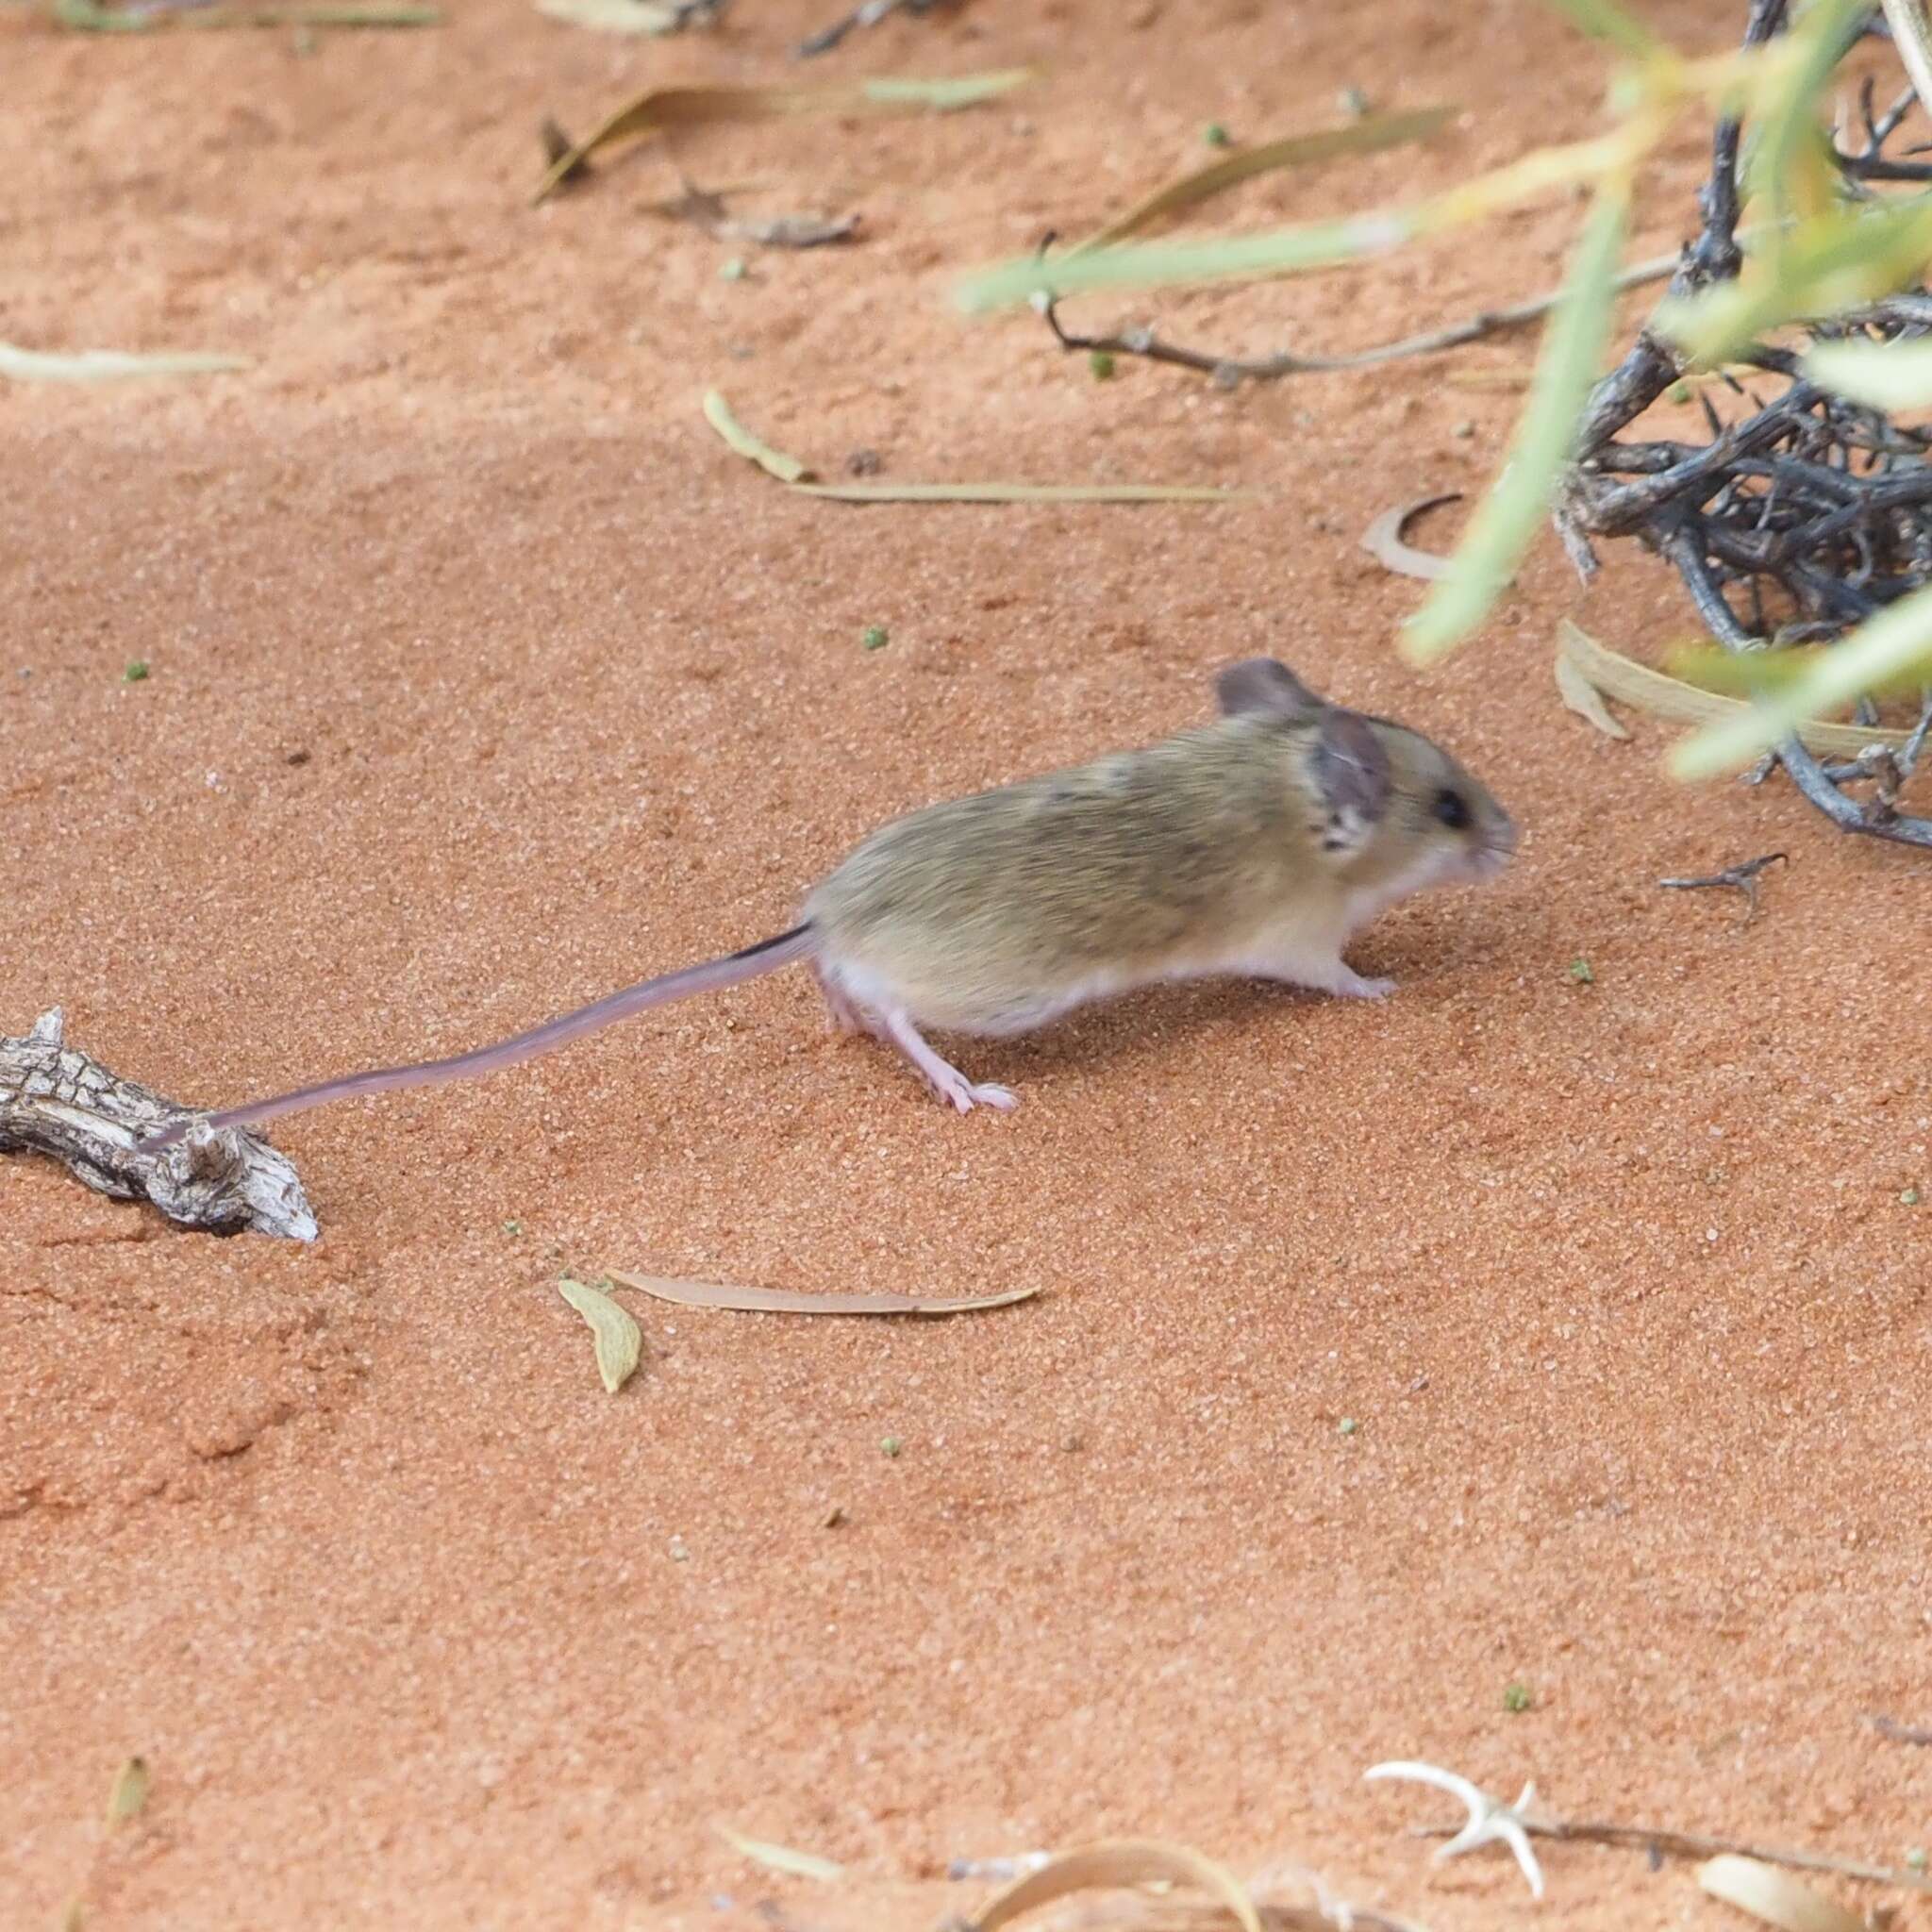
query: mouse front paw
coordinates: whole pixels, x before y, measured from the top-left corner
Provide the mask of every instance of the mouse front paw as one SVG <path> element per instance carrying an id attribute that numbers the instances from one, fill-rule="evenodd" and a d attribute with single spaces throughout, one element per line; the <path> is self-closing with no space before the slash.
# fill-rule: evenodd
<path id="1" fill-rule="evenodd" d="M 1330 990 L 1340 996 L 1376 1000 L 1385 998 L 1395 991 L 1397 983 L 1392 977 L 1362 977 L 1345 967 Z"/>

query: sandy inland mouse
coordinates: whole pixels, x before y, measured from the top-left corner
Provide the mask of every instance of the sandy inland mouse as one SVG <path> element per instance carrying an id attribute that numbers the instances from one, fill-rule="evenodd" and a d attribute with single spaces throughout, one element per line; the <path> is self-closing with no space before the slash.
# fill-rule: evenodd
<path id="1" fill-rule="evenodd" d="M 1017 1105 L 1009 1089 L 973 1082 L 928 1045 L 924 1030 L 997 1037 L 1028 1031 L 1086 1002 L 1160 981 L 1248 974 L 1357 997 L 1383 997 L 1393 982 L 1359 977 L 1341 958 L 1348 939 L 1387 906 L 1431 886 L 1495 875 L 1516 848 L 1514 822 L 1470 772 L 1418 732 L 1323 701 L 1278 661 L 1257 658 L 1224 668 L 1214 682 L 1221 716 L 1158 743 L 911 812 L 869 836 L 805 900 L 800 924 L 741 952 L 641 983 L 506 1041 L 449 1058 L 355 1074 L 204 1117 L 215 1128 L 258 1123 L 336 1100 L 490 1074 L 550 1052 L 587 1033 L 661 1004 L 735 985 L 800 959 L 811 962 L 838 1028 L 872 1034 L 903 1053 L 941 1101 L 960 1110 Z M 191 1120 L 148 1140 L 149 1148 L 181 1138 Z"/>

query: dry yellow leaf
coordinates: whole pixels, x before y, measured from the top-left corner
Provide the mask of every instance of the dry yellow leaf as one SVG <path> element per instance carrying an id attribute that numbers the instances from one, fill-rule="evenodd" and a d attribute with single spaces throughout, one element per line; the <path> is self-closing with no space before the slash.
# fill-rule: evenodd
<path id="1" fill-rule="evenodd" d="M 1703 1890 L 1786 1932 L 1866 1932 L 1864 1921 L 1791 1876 L 1757 1860 L 1735 1854 L 1723 1854 L 1698 1867 L 1697 1879 Z"/>
<path id="2" fill-rule="evenodd" d="M 106 1815 L 108 1825 L 111 1828 L 136 1818 L 144 1807 L 150 1787 L 150 1774 L 145 1759 L 138 1755 L 126 1759 L 117 1773 L 109 1792 Z"/>
<path id="3" fill-rule="evenodd" d="M 743 1857 L 764 1867 L 791 1875 L 827 1883 L 843 1875 L 843 1868 L 836 1862 L 818 1856 L 750 1838 L 719 1822 L 713 1827 L 719 1835 Z"/>
<path id="4" fill-rule="evenodd" d="M 1706 724 L 1730 721 L 1753 708 L 1746 702 L 1710 692 L 1657 671 L 1607 647 L 1566 618 L 1558 625 L 1558 654 L 1585 681 L 1606 695 L 1669 721 Z M 1852 756 L 1870 744 L 1903 746 L 1909 734 L 1902 730 L 1840 724 L 1820 720 L 1801 722 L 1796 734 L 1809 751 Z"/>
<path id="5" fill-rule="evenodd" d="M 1078 1890 L 1129 1887 L 1159 1882 L 1188 1885 L 1219 1899 L 1243 1932 L 1261 1932 L 1260 1921 L 1250 1894 L 1224 1867 L 1190 1848 L 1156 1840 L 1108 1840 L 1060 1856 L 1001 1891 L 971 1924 L 971 1932 L 991 1932 L 1026 1913 Z"/>
<path id="6" fill-rule="evenodd" d="M 615 1395 L 637 1369 L 641 1356 L 641 1333 L 634 1318 L 602 1290 L 565 1276 L 558 1283 L 559 1294 L 582 1316 L 593 1332 L 596 1364 L 607 1391 Z"/>

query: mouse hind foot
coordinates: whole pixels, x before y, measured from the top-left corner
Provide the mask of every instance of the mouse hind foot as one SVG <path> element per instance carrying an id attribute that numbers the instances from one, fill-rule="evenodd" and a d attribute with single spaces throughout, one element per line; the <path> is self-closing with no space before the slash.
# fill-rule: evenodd
<path id="1" fill-rule="evenodd" d="M 1018 1106 L 1018 1098 L 1009 1089 L 994 1083 L 974 1083 L 932 1048 L 902 1008 L 880 1002 L 874 1004 L 849 991 L 839 974 L 820 969 L 818 976 L 832 1030 L 842 1033 L 866 1033 L 902 1053 L 941 1102 L 965 1114 L 978 1105 L 1008 1111 Z"/>
<path id="2" fill-rule="evenodd" d="M 898 1049 L 911 1063 L 943 1105 L 950 1105 L 964 1114 L 976 1106 L 991 1107 L 1003 1111 L 1017 1108 L 1019 1098 L 1009 1089 L 994 1083 L 974 1083 L 929 1046 L 907 1014 L 896 1010 L 881 1015 L 882 1037 Z"/>

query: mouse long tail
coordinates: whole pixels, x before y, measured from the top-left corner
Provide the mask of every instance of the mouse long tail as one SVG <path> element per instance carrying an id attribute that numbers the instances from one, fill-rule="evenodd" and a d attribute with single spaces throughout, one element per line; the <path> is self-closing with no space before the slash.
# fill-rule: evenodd
<path id="1" fill-rule="evenodd" d="M 158 1150 L 181 1139 L 198 1120 L 214 1128 L 249 1124 L 357 1096 L 445 1083 L 496 1072 L 557 1050 L 577 1038 L 654 1007 L 741 983 L 809 955 L 817 944 L 815 932 L 808 923 L 733 954 L 634 985 L 500 1042 L 447 1058 L 358 1073 L 220 1112 L 182 1121 L 142 1141 L 137 1151 Z"/>

